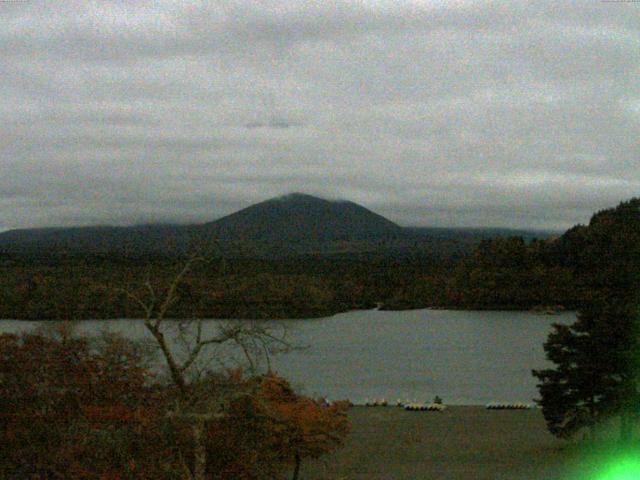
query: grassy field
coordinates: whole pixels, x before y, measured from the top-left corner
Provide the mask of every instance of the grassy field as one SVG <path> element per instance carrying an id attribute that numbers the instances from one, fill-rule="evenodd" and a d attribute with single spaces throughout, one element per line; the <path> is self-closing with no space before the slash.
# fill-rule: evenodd
<path id="1" fill-rule="evenodd" d="M 300 479 L 308 480 L 420 480 L 498 480 L 503 479 L 526 480 L 565 480 L 564 466 L 570 458 L 573 445 L 556 439 L 547 432 L 540 410 L 487 410 L 482 407 L 454 406 L 443 412 L 408 412 L 396 407 L 353 407 L 350 412 L 353 430 L 346 447 L 322 460 L 303 463 Z"/>

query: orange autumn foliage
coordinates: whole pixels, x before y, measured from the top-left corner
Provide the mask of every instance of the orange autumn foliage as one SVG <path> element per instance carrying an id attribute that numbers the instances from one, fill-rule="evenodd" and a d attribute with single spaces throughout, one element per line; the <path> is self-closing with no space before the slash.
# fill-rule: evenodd
<path id="1" fill-rule="evenodd" d="M 291 388 L 287 381 L 275 375 L 269 375 L 263 378 L 258 393 L 258 399 L 273 418 L 274 433 L 280 437 L 282 455 L 293 457 L 296 453 L 303 457 L 309 457 L 316 458 L 341 446 L 350 429 L 350 422 L 345 414 L 350 404 L 346 401 L 340 401 L 325 405 L 324 402 L 296 394 Z"/>
<path id="2" fill-rule="evenodd" d="M 98 350 L 83 338 L 68 338 L 58 339 L 32 334 L 20 336 L 4 334 L 0 337 L 0 445 L 0 478 L 76 479 L 157 478 L 160 462 L 153 444 L 162 441 L 157 427 L 161 418 L 159 409 L 151 406 L 155 394 L 147 384 L 147 371 L 140 366 L 140 356 L 134 347 L 126 342 L 108 342 Z M 134 478 L 131 468 L 137 466 Z"/>
<path id="3" fill-rule="evenodd" d="M 227 417 L 210 424 L 208 432 L 208 462 L 207 469 L 212 478 L 256 479 L 273 477 L 294 466 L 297 459 L 316 458 L 340 448 L 350 431 L 351 426 L 346 414 L 349 405 L 347 401 L 329 404 L 296 394 L 286 380 L 274 374 L 242 380 L 236 377 L 234 381 L 243 384 L 242 388 L 252 393 L 233 402 Z"/>
<path id="4" fill-rule="evenodd" d="M 171 415 L 175 406 L 175 388 L 154 382 L 155 378 L 143 367 L 144 363 L 134 345 L 123 340 L 111 339 L 98 347 L 87 339 L 73 337 L 59 339 L 33 334 L 18 336 L 0 334 L 0 478 L 91 480 L 164 480 L 184 478 L 186 468 L 192 468 L 195 462 L 193 428 L 189 420 Z M 275 375 L 244 378 L 239 371 L 226 375 L 213 375 L 189 385 L 194 391 L 205 392 L 202 413 L 215 413 L 214 420 L 207 421 L 204 438 L 206 451 L 206 479 L 246 479 L 279 478 L 304 458 L 317 457 L 330 452 L 342 444 L 350 429 L 344 401 L 329 405 L 295 393 L 285 380 Z M 228 394 L 231 400 L 226 403 L 218 401 Z"/>

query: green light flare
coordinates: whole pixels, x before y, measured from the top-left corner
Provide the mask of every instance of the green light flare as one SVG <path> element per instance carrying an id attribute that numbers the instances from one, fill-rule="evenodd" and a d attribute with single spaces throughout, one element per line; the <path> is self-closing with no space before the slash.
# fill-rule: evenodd
<path id="1" fill-rule="evenodd" d="M 558 475 L 556 480 L 640 480 L 640 449 L 635 445 L 628 445 L 624 446 L 614 442 L 601 442 L 590 445 L 582 445 L 570 456 L 574 457 L 565 466 L 564 475 Z"/>
<path id="2" fill-rule="evenodd" d="M 636 455 L 632 456 L 627 456 L 613 460 L 610 463 L 597 478 L 597 480 L 640 480 L 640 458 Z"/>

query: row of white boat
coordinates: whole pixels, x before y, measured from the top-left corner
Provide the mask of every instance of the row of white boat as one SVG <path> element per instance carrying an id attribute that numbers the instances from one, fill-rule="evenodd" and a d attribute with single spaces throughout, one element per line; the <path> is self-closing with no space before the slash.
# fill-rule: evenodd
<path id="1" fill-rule="evenodd" d="M 395 404 L 396 406 L 412 411 L 442 411 L 446 409 L 445 405 L 439 402 L 425 403 L 413 402 L 397 400 Z M 525 410 L 534 408 L 532 404 L 520 403 L 496 402 L 491 402 L 485 406 L 486 409 L 491 410 Z M 378 399 L 370 400 L 368 399 L 362 404 L 367 407 L 385 407 L 390 404 L 384 399 Z"/>
<path id="2" fill-rule="evenodd" d="M 395 404 L 396 406 L 404 409 L 410 411 L 443 411 L 447 408 L 444 404 L 440 403 L 428 403 L 430 404 L 422 403 L 405 401 L 397 400 Z M 368 400 L 368 399 L 364 402 L 364 406 L 369 407 L 385 407 L 390 404 L 384 399 Z"/>
<path id="3" fill-rule="evenodd" d="M 519 403 L 499 403 L 493 402 L 486 405 L 486 409 L 495 410 L 515 410 L 530 409 L 534 407 L 531 404 Z"/>

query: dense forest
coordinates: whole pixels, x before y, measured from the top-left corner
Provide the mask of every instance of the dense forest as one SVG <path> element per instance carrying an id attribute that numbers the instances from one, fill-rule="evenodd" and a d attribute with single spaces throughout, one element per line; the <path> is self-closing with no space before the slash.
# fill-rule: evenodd
<path id="1" fill-rule="evenodd" d="M 394 240 L 380 240 L 380 248 L 355 249 L 352 244 L 342 252 L 336 250 L 276 257 L 253 255 L 249 240 L 243 243 L 246 252 L 212 250 L 200 249 L 207 257 L 193 268 L 180 284 L 178 301 L 171 307 L 170 316 L 210 318 L 299 318 L 324 316 L 347 310 L 380 307 L 384 309 L 435 308 L 475 309 L 537 309 L 541 311 L 573 309 L 589 297 L 591 291 L 621 276 L 594 269 L 590 251 L 606 242 L 612 259 L 621 251 L 640 251 L 640 199 L 633 199 L 614 208 L 597 212 L 587 226 L 580 225 L 555 238 L 534 239 L 517 236 L 464 240 L 430 238 L 412 249 L 406 238 L 395 239 L 395 245 L 402 243 L 402 251 L 381 247 L 393 245 Z M 125 293 L 141 291 L 147 281 L 159 288 L 169 283 L 189 255 L 187 251 L 136 255 L 129 253 L 111 254 L 71 252 L 64 250 L 40 250 L 36 252 L 0 251 L 0 318 L 31 319 L 133 318 L 143 313 Z M 449 245 L 450 249 L 438 254 L 437 245 Z"/>

